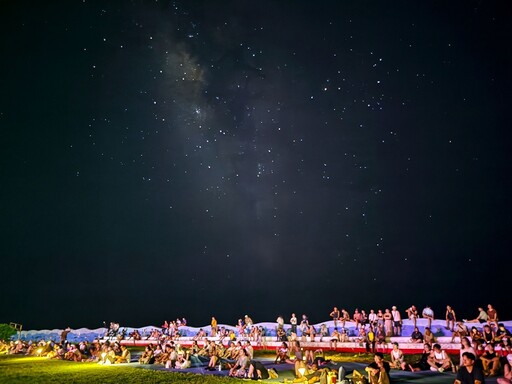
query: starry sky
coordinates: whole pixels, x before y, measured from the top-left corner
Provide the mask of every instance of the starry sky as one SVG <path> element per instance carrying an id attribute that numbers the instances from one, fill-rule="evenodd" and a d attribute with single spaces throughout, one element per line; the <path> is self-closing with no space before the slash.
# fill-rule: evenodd
<path id="1" fill-rule="evenodd" d="M 72 0 L 65 2 L 0 1 L 1 62 L 0 113 L 1 140 L 0 251 L 3 260 L 0 322 L 18 322 L 26 329 L 100 327 L 104 321 L 117 321 L 126 326 L 160 325 L 164 320 L 186 317 L 191 325 L 207 325 L 211 316 L 228 325 L 249 313 L 256 323 L 305 312 L 313 323 L 327 320 L 333 305 L 347 310 L 430 305 L 441 319 L 449 303 L 461 317 L 476 317 L 477 307 L 493 303 L 502 318 L 512 318 L 506 294 L 511 270 L 509 237 L 512 229 L 511 133 L 512 35 L 510 8 L 493 1 L 336 1 L 246 0 L 108 1 Z"/>

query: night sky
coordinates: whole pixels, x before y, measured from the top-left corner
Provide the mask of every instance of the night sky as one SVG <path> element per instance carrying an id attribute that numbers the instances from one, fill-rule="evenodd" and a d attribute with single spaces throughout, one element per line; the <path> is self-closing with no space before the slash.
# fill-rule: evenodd
<path id="1" fill-rule="evenodd" d="M 512 318 L 509 302 L 512 216 L 511 94 L 512 76 L 512 11 L 495 1 L 235 1 L 109 1 L 70 0 L 47 2 L 0 1 L 0 146 L 0 254 L 2 258 L 2 288 L 0 296 L 0 322 L 19 322 L 27 329 L 98 327 L 112 320 L 127 326 L 159 325 L 164 321 L 186 316 L 190 325 L 203 326 L 215 315 L 220 323 L 233 324 L 247 313 L 258 323 L 305 312 L 313 323 L 328 320 L 331 307 L 372 309 L 430 305 L 441 319 L 449 303 L 461 318 L 476 317 L 477 307 L 493 303 L 502 319 Z"/>

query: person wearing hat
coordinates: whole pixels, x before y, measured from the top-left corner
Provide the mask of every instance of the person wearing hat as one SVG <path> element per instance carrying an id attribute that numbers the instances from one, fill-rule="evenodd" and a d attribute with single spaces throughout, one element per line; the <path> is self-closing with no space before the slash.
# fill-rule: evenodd
<path id="1" fill-rule="evenodd" d="M 393 320 L 393 332 L 394 336 L 401 336 L 402 328 L 402 320 L 400 312 L 398 311 L 396 306 L 393 306 L 392 309 L 391 313 Z"/>

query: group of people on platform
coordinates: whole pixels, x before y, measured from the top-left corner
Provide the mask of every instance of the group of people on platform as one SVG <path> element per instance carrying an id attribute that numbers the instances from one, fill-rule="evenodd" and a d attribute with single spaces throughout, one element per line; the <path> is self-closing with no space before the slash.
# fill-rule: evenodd
<path id="1" fill-rule="evenodd" d="M 332 333 L 324 323 L 317 330 L 309 321 L 306 314 L 299 319 L 293 312 L 286 327 L 284 317 L 279 315 L 276 321 L 275 338 L 282 343 L 277 349 L 274 363 L 292 364 L 298 380 L 306 378 L 312 382 L 335 371 L 339 366 L 323 359 L 310 344 L 301 342 L 320 336 L 320 341 L 328 341 L 331 348 L 336 350 L 338 343 L 356 341 L 365 345 L 367 351 L 374 354 L 374 362 L 367 367 L 365 374 L 371 383 L 387 384 L 391 368 L 415 372 L 423 370 L 456 372 L 456 384 L 483 383 L 486 376 L 504 375 L 497 380 L 501 384 L 512 384 L 512 351 L 511 334 L 499 321 L 497 312 L 490 303 L 485 311 L 481 306 L 475 319 L 458 319 L 454 309 L 448 304 L 445 311 L 446 330 L 451 332 L 453 343 L 460 339 L 460 364 L 456 364 L 436 340 L 431 328 L 435 313 L 428 305 L 420 313 L 414 305 L 405 310 L 406 318 L 412 321 L 414 327 L 409 343 L 423 343 L 423 353 L 416 362 L 407 362 L 398 343 L 394 343 L 387 360 L 378 349 L 379 344 L 387 344 L 390 336 L 402 336 L 402 313 L 393 305 L 391 309 L 366 311 L 357 309 L 351 314 L 345 309 L 333 308 L 329 315 L 334 324 Z M 170 322 L 165 321 L 160 329 L 153 329 L 145 337 L 156 341 L 148 345 L 138 360 L 139 364 L 160 364 L 169 369 L 184 369 L 196 366 L 205 366 L 205 370 L 229 370 L 229 376 L 260 379 L 276 376 L 277 372 L 267 369 L 260 361 L 254 360 L 251 342 L 260 343 L 266 330 L 254 324 L 250 316 L 244 315 L 232 329 L 218 325 L 216 318 L 211 317 L 210 333 L 201 328 L 194 337 L 190 349 L 179 346 L 180 328 L 186 324 L 185 318 Z M 66 339 L 71 329 L 62 330 L 60 343 L 51 341 L 25 342 L 20 340 L 0 343 L 0 353 L 26 354 L 73 361 L 94 361 L 105 365 L 131 362 L 131 353 L 120 341 L 126 337 L 126 330 L 120 330 L 119 323 L 111 322 L 105 336 L 116 341 L 69 343 Z M 422 333 L 416 323 L 419 318 L 427 319 L 427 325 Z M 128 335 L 134 340 L 141 340 L 143 336 L 136 329 Z M 350 334 L 346 322 L 355 323 L 355 334 Z M 354 375 L 363 375 L 356 371 Z"/>

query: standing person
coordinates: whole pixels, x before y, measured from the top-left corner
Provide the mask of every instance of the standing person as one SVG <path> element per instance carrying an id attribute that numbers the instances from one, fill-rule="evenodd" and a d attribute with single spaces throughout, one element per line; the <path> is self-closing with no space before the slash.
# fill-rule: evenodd
<path id="1" fill-rule="evenodd" d="M 482 372 L 479 367 L 475 365 L 475 355 L 470 352 L 464 352 L 462 356 L 462 360 L 463 366 L 458 370 L 456 378 L 453 384 L 484 384 L 485 382 L 484 376 Z"/>
<path id="2" fill-rule="evenodd" d="M 375 353 L 376 351 L 376 335 L 374 330 L 374 326 L 370 324 L 369 329 L 366 335 L 366 351 L 368 352 Z"/>
<path id="3" fill-rule="evenodd" d="M 337 323 L 341 315 L 340 312 L 337 307 L 334 307 L 332 312 L 330 313 L 330 317 L 332 318 L 334 323 L 334 327 L 337 328 Z"/>
<path id="4" fill-rule="evenodd" d="M 218 330 L 218 326 L 216 318 L 212 316 L 211 321 L 211 336 L 214 337 L 217 335 Z"/>
<path id="5" fill-rule="evenodd" d="M 386 336 L 389 337 L 393 335 L 393 317 L 389 309 L 387 308 L 386 308 L 383 316 L 384 320 L 384 324 L 385 332 Z"/>
<path id="6" fill-rule="evenodd" d="M 292 313 L 290 320 L 291 328 L 291 333 L 297 335 L 297 328 L 298 320 L 295 313 Z"/>
<path id="7" fill-rule="evenodd" d="M 446 309 L 445 317 L 446 321 L 446 329 L 452 331 L 450 332 L 454 332 L 455 325 L 456 321 L 456 316 L 455 312 L 451 306 L 447 304 Z"/>
<path id="8" fill-rule="evenodd" d="M 393 306 L 392 309 L 391 313 L 393 318 L 393 328 L 394 336 L 401 336 L 402 326 L 402 321 L 400 312 L 398 311 L 396 306 Z"/>
<path id="9" fill-rule="evenodd" d="M 69 334 L 71 330 L 70 327 L 65 328 L 67 329 L 62 330 L 61 334 L 60 335 L 60 344 L 63 345 L 66 343 L 67 339 L 67 335 Z"/>

